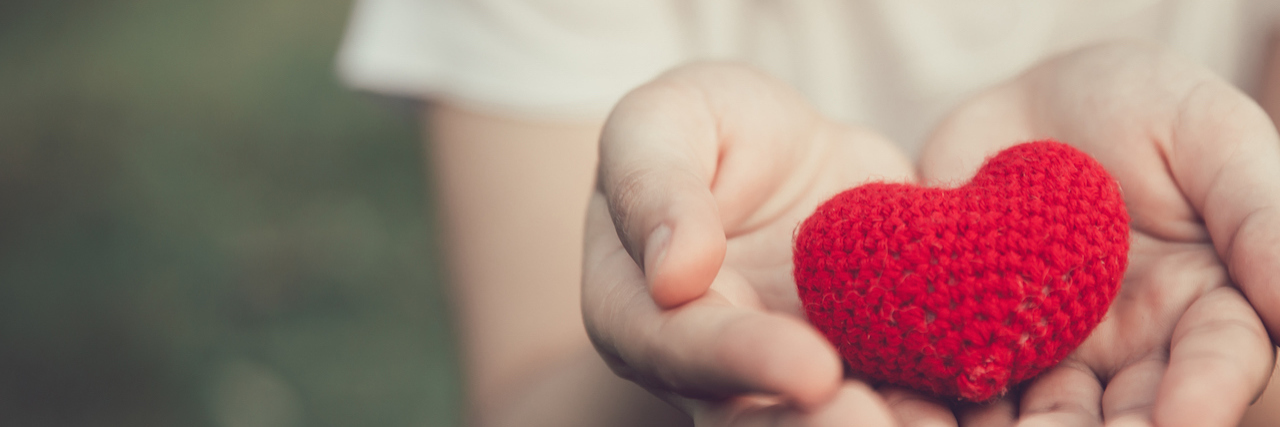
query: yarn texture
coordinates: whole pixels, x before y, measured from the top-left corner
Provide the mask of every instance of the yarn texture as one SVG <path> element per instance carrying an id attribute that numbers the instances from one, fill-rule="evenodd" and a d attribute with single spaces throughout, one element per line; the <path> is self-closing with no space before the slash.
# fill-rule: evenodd
<path id="1" fill-rule="evenodd" d="M 855 374 L 872 381 L 909 387 L 939 396 L 985 402 L 1058 363 L 1083 342 L 1102 319 L 1117 292 L 1127 264 L 1129 219 L 1118 184 L 1096 160 L 1071 146 L 1053 141 L 1039 141 L 1013 146 L 988 159 L 970 182 L 953 190 L 892 183 L 870 183 L 846 191 L 825 202 L 799 227 L 794 246 L 794 276 L 808 320 L 833 343 Z"/>

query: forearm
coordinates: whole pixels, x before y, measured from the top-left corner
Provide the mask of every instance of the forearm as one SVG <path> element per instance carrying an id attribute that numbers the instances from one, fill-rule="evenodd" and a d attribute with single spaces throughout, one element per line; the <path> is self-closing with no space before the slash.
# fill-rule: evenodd
<path id="1" fill-rule="evenodd" d="M 488 425 L 507 427 L 524 426 L 610 426 L 627 427 L 660 426 L 681 426 L 690 424 L 688 417 L 633 383 L 619 378 L 608 369 L 594 350 L 586 349 L 549 366 L 542 373 L 523 382 L 520 389 L 501 402 L 495 402 L 495 416 L 489 419 Z"/>
<path id="2" fill-rule="evenodd" d="M 469 416 L 474 425 L 618 425 L 622 416 L 642 414 L 663 415 L 662 404 L 634 386 L 613 376 L 591 348 L 583 329 L 579 306 L 582 233 L 586 204 L 594 177 L 599 123 L 561 123 L 520 120 L 436 104 L 425 112 L 428 157 L 440 204 L 456 322 L 465 372 Z"/>

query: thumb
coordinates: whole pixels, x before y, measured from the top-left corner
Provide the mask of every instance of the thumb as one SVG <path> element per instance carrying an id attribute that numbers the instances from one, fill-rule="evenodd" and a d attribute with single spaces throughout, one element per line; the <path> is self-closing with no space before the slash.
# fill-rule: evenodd
<path id="1" fill-rule="evenodd" d="M 812 143 L 823 131 L 824 120 L 797 92 L 776 79 L 741 65 L 707 63 L 678 68 L 629 93 L 619 102 L 605 125 L 600 146 L 599 186 L 605 197 L 621 242 L 644 271 L 652 298 L 666 309 L 705 294 L 725 258 L 726 232 L 737 232 L 750 227 L 752 217 L 770 217 L 760 213 L 767 206 L 792 206 L 794 199 L 774 199 L 774 195 L 789 194 L 783 188 L 799 176 L 798 171 L 821 153 Z"/>
<path id="2" fill-rule="evenodd" d="M 644 272 L 651 296 L 664 309 L 693 300 L 707 291 L 725 257 L 726 238 L 717 203 L 711 191 L 718 153 L 715 121 L 692 91 L 659 82 L 640 87 L 623 98 L 610 117 L 602 134 L 598 188 L 605 196 L 619 238 L 628 252 Z"/>

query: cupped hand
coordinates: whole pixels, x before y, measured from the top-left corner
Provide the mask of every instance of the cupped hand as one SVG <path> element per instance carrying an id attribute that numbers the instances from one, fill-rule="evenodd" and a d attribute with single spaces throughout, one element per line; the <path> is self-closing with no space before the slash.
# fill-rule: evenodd
<path id="1" fill-rule="evenodd" d="M 844 189 L 872 180 L 913 181 L 913 170 L 908 159 L 881 136 L 825 120 L 785 85 L 742 66 L 702 63 L 672 71 L 627 95 L 612 113 L 602 134 L 598 186 L 589 207 L 586 232 L 582 305 L 586 328 L 598 351 L 618 374 L 634 381 L 688 412 L 699 425 L 841 425 L 884 426 L 923 420 L 955 425 L 949 409 L 905 391 L 879 392 L 858 381 L 844 378 L 841 362 L 833 347 L 805 321 L 792 277 L 791 247 L 794 228 L 822 201 Z"/>
<path id="2" fill-rule="evenodd" d="M 1267 115 L 1243 93 L 1206 70 L 1159 48 L 1140 44 L 1120 43 L 1091 47 L 1054 58 L 964 104 L 937 129 L 922 153 L 920 172 L 923 182 L 944 185 L 961 183 L 971 177 L 984 159 L 1010 144 L 1050 137 L 1073 145 L 1094 156 L 1119 180 L 1132 221 L 1129 265 L 1119 293 L 1102 323 L 1066 361 L 1028 383 L 1017 397 L 966 411 L 961 424 L 1012 425 L 1234 426 L 1266 384 L 1274 361 L 1272 342 L 1280 331 L 1280 142 Z"/>

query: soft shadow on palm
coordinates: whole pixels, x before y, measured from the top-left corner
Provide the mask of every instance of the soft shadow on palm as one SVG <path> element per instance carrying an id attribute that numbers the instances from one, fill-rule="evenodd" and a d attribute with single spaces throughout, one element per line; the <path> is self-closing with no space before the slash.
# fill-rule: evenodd
<path id="1" fill-rule="evenodd" d="M 1198 136 L 1246 131 L 1232 121 L 1250 111 L 1247 99 L 1197 68 L 1148 46 L 1116 45 L 1091 48 L 1055 59 L 1003 86 L 992 89 L 959 108 L 934 134 L 921 158 L 921 178 L 927 183 L 952 183 L 965 181 L 984 159 L 1004 147 L 1034 139 L 1053 138 L 1073 145 L 1094 156 L 1119 180 L 1132 219 L 1129 264 L 1120 291 L 1104 319 L 1087 340 L 1059 366 L 1025 384 L 1018 395 L 1006 397 L 1006 403 L 969 409 L 973 424 L 1096 425 L 1118 423 L 1129 425 L 1233 425 L 1265 383 L 1272 360 L 1271 346 L 1257 314 L 1234 285 L 1218 249 L 1202 216 L 1204 187 L 1214 183 L 1197 182 L 1198 177 L 1219 174 L 1195 168 L 1213 168 L 1214 156 L 1186 160 L 1189 145 L 1212 154 L 1235 147 L 1192 140 Z"/>
<path id="2" fill-rule="evenodd" d="M 804 313 L 797 295 L 792 269 L 792 245 L 795 228 L 822 202 L 843 190 L 871 181 L 911 182 L 914 174 L 905 155 L 883 138 L 868 132 L 828 123 L 829 131 L 818 133 L 808 160 L 794 169 L 796 175 L 789 178 L 792 182 L 784 182 L 770 200 L 764 201 L 755 210 L 738 214 L 722 211 L 722 216 L 742 216 L 742 221 L 726 222 L 727 249 L 723 269 L 732 274 L 725 279 L 718 277 L 714 290 L 744 295 L 745 288 L 728 288 L 719 282 L 726 279 L 740 278 L 751 290 L 746 295 L 763 309 L 787 313 L 803 319 Z"/>

